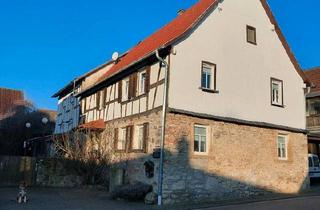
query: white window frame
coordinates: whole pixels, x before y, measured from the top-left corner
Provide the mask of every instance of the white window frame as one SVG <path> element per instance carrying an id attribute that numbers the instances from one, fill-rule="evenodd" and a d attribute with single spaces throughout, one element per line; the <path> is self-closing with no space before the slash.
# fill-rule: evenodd
<path id="1" fill-rule="evenodd" d="M 146 93 L 145 87 L 146 85 L 146 70 L 142 70 L 144 71 L 140 71 L 138 74 L 138 83 L 137 87 L 138 89 L 137 91 L 139 95 L 142 95 Z M 142 75 L 144 74 L 144 80 L 142 76 Z"/>
<path id="2" fill-rule="evenodd" d="M 119 131 L 117 146 L 117 148 L 116 149 L 120 151 L 122 151 L 126 150 L 127 138 L 127 128 L 120 128 Z M 123 148 L 119 148 L 120 143 L 122 143 Z"/>
<path id="3" fill-rule="evenodd" d="M 129 77 L 128 77 L 124 79 L 122 85 L 123 83 L 122 89 L 124 90 L 123 92 L 122 101 L 126 101 L 129 100 L 129 95 L 130 85 L 130 81 Z"/>
<path id="4" fill-rule="evenodd" d="M 217 68 L 216 64 L 210 62 L 204 61 L 202 61 L 201 68 L 201 84 L 200 88 L 205 91 L 216 91 L 216 74 Z M 205 85 L 203 85 L 203 80 L 205 76 Z M 210 75 L 210 81 L 207 80 L 209 80 L 208 78 Z"/>
<path id="5" fill-rule="evenodd" d="M 278 134 L 277 137 L 277 156 L 279 160 L 288 160 L 288 136 L 283 134 Z M 284 143 L 280 143 L 279 140 L 281 139 L 279 139 L 280 137 L 284 139 Z M 285 157 L 284 155 L 283 150 L 284 148 L 285 153 Z"/>
<path id="6" fill-rule="evenodd" d="M 135 129 L 134 136 L 131 148 L 134 151 L 140 150 L 138 151 L 140 151 L 144 149 L 144 137 L 145 139 L 144 134 L 144 125 L 139 125 L 135 126 Z M 134 147 L 135 145 L 134 146 L 135 142 L 138 146 L 140 141 L 140 147 Z"/>
<path id="7" fill-rule="evenodd" d="M 192 150 L 193 148 L 193 153 L 197 155 L 206 155 L 208 154 L 209 144 L 209 126 L 197 124 L 196 123 L 193 127 L 193 146 Z M 196 135 L 195 131 L 197 127 L 200 128 L 205 128 L 206 130 L 206 143 L 205 152 L 201 152 L 201 138 L 199 138 L 199 146 L 198 151 L 195 151 L 194 145 L 195 143 L 195 139 Z"/>
<path id="8" fill-rule="evenodd" d="M 283 102 L 283 81 L 273 78 L 271 78 L 271 104 L 275 106 L 279 106 L 283 107 L 284 103 Z M 278 88 L 276 91 L 274 88 L 275 84 Z"/>

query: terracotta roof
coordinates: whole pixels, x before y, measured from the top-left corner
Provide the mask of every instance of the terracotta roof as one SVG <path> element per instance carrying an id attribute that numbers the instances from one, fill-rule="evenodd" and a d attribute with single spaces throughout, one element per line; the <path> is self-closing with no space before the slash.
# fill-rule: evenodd
<path id="1" fill-rule="evenodd" d="M 157 50 L 169 46 L 180 38 L 185 35 L 193 28 L 198 24 L 211 8 L 217 4 L 220 0 L 199 0 L 194 6 L 187 10 L 182 14 L 159 30 L 134 47 L 130 50 L 122 57 L 119 60 L 113 67 L 100 78 L 97 81 L 93 86 L 85 90 L 80 94 L 82 94 L 106 80 L 112 76 L 128 68 L 138 62 L 152 55 Z M 266 0 L 260 0 L 271 22 L 271 23 L 275 25 L 276 32 L 290 59 L 299 75 L 301 76 L 305 83 L 310 84 L 310 82 L 301 69 L 299 64 L 291 50 L 281 30 L 274 17 Z"/>
<path id="2" fill-rule="evenodd" d="M 80 129 L 85 129 L 100 130 L 104 130 L 106 127 L 104 121 L 105 120 L 100 119 L 102 120 L 98 120 L 86 123 L 79 126 Z"/>
<path id="3" fill-rule="evenodd" d="M 316 92 L 320 91 L 320 67 L 316 67 L 318 68 L 315 68 L 305 71 L 305 74 L 310 81 L 311 81 L 314 86 L 314 87 L 311 88 L 311 92 Z"/>
<path id="4" fill-rule="evenodd" d="M 181 36 L 185 33 L 197 23 L 206 12 L 212 6 L 218 2 L 218 0 L 200 0 L 199 2 L 179 16 L 171 22 L 165 26 L 155 33 L 150 36 L 130 50 L 129 50 L 127 54 L 120 59 L 111 69 L 98 80 L 98 83 L 109 77 L 120 71 L 125 69 L 134 63 L 152 54 L 156 50 L 163 47 L 168 46 L 172 42 Z"/>

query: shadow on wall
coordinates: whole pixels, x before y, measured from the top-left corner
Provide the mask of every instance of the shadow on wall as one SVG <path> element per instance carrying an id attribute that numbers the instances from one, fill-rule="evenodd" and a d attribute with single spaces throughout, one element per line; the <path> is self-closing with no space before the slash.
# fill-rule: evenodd
<path id="1" fill-rule="evenodd" d="M 23 103 L 25 104 L 20 104 L 13 107 L 10 113 L 5 118 L 0 120 L 0 155 L 5 155 L 20 156 L 24 155 L 23 142 L 28 139 L 49 135 L 53 133 L 55 125 L 55 118 L 54 114 L 46 110 L 37 110 L 32 104 L 28 103 Z M 45 125 L 42 121 L 43 118 L 47 118 L 48 121 Z M 26 127 L 26 123 L 30 123 L 31 127 L 29 128 Z"/>
<path id="2" fill-rule="evenodd" d="M 256 175 L 262 173 L 253 168 L 241 168 L 237 165 L 232 166 L 233 162 L 227 162 L 231 167 L 239 168 L 239 175 L 232 174 L 222 168 L 218 170 L 219 166 L 212 167 L 215 162 L 214 158 L 208 157 L 200 157 L 194 158 L 190 151 L 189 142 L 185 137 L 181 137 L 175 149 L 170 151 L 166 149 L 165 154 L 163 184 L 163 198 L 165 204 L 172 204 L 177 203 L 228 200 L 256 197 L 271 194 L 288 194 L 289 188 L 286 193 L 286 186 L 292 185 L 292 189 L 297 189 L 296 192 L 290 192 L 291 193 L 298 193 L 309 187 L 309 180 L 307 174 L 303 175 L 303 178 L 297 178 L 302 176 L 293 172 L 289 177 L 270 177 L 272 173 L 268 174 Z M 120 160 L 110 165 L 110 191 L 116 189 L 118 185 L 128 184 L 132 184 L 136 182 L 141 182 L 147 184 L 152 185 L 154 193 L 157 193 L 157 184 L 159 163 L 159 159 L 154 159 L 151 154 L 147 155 L 129 154 L 126 160 Z M 150 178 L 150 172 L 146 166 L 147 162 L 154 163 L 154 176 Z M 283 189 L 275 184 L 274 180 L 278 181 L 280 185 L 284 185 Z M 225 159 L 226 162 L 238 157 L 235 157 Z M 269 183 L 268 179 L 275 179 Z M 229 150 L 226 155 L 231 155 Z M 290 167 L 284 170 L 290 170 Z M 121 155 L 114 155 L 119 157 Z"/>

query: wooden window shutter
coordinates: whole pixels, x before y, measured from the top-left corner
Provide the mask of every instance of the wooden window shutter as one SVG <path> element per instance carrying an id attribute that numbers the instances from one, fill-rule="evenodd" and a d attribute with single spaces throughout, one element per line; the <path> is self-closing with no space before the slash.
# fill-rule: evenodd
<path id="1" fill-rule="evenodd" d="M 84 100 L 84 113 L 88 112 L 87 111 L 87 107 L 86 109 L 87 103 L 87 98 L 82 99 Z"/>
<path id="2" fill-rule="evenodd" d="M 118 102 L 121 103 L 122 101 L 122 83 L 121 79 L 118 83 Z"/>
<path id="3" fill-rule="evenodd" d="M 150 90 L 150 78 L 151 66 L 148 66 L 146 70 L 146 74 L 145 85 L 145 91 L 147 94 Z"/>
<path id="4" fill-rule="evenodd" d="M 133 139 L 133 126 L 127 126 L 127 131 L 126 135 L 127 133 L 126 140 L 126 148 L 129 149 L 131 148 L 131 146 Z"/>
<path id="5" fill-rule="evenodd" d="M 132 77 L 132 97 L 136 97 L 137 93 L 137 79 L 138 73 L 137 72 L 133 74 Z"/>
<path id="6" fill-rule="evenodd" d="M 102 102 L 102 107 L 105 108 L 107 95 L 107 89 L 106 87 L 103 91 Z"/>
<path id="7" fill-rule="evenodd" d="M 117 147 L 118 141 L 118 130 L 119 132 L 118 128 L 115 128 L 114 131 L 114 150 L 117 150 L 119 148 Z"/>
<path id="8" fill-rule="evenodd" d="M 99 90 L 96 94 L 96 108 L 99 109 L 100 107 L 100 97 L 101 93 Z"/>
<path id="9" fill-rule="evenodd" d="M 143 150 L 146 154 L 147 152 L 148 147 L 149 131 L 149 123 L 144 123 L 143 126 L 143 133 L 144 131 L 143 136 Z"/>

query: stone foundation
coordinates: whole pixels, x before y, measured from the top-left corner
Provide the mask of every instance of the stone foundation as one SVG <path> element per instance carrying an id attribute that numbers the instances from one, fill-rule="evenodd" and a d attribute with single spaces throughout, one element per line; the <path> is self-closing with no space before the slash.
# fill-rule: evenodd
<path id="1" fill-rule="evenodd" d="M 164 204 L 169 204 L 189 201 L 196 202 L 207 200 L 226 200 L 243 198 L 272 193 L 297 193 L 309 186 L 307 156 L 307 139 L 305 134 L 273 129 L 250 126 L 205 119 L 179 114 L 168 113 L 167 120 L 163 189 Z M 147 114 L 108 122 L 107 127 L 112 129 L 132 125 L 137 125 L 147 122 L 149 123 L 149 139 L 146 153 L 113 153 L 113 169 L 125 169 L 124 182 L 128 183 L 138 181 L 153 185 L 154 192 L 157 192 L 157 182 L 159 159 L 153 159 L 152 154 L 154 148 L 159 146 L 160 134 L 161 111 L 158 110 Z M 209 129 L 209 149 L 206 155 L 197 155 L 193 153 L 194 124 L 206 125 Z M 277 154 L 277 134 L 288 134 L 288 160 L 279 160 Z M 148 160 L 155 162 L 155 172 L 153 178 L 146 178 L 143 163 Z M 115 176 L 111 176 L 111 187 L 115 182 Z"/>
<path id="2" fill-rule="evenodd" d="M 309 183 L 308 179 L 307 140 L 305 134 L 272 129 L 250 126 L 241 125 L 197 118 L 179 114 L 168 114 L 167 119 L 166 148 L 167 152 L 165 165 L 164 188 L 164 199 L 165 203 L 172 203 L 189 201 L 212 200 L 223 200 L 236 199 L 246 197 L 251 197 L 263 194 L 274 193 L 296 193 L 308 187 Z M 209 150 L 207 155 L 198 155 L 193 152 L 193 132 L 195 124 L 208 126 L 209 130 Z M 283 134 L 288 135 L 288 160 L 279 160 L 277 154 L 277 134 Z"/>

